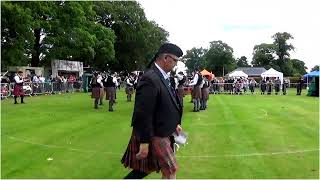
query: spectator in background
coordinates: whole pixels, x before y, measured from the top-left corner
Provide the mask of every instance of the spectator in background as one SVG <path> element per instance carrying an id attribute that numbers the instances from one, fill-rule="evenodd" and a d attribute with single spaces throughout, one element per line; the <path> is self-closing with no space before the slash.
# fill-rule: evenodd
<path id="1" fill-rule="evenodd" d="M 303 84 L 304 82 L 303 77 L 302 75 L 298 82 L 297 87 L 297 95 L 301 95 Z"/>
<path id="2" fill-rule="evenodd" d="M 288 79 L 285 78 L 283 81 L 282 87 L 283 95 L 286 95 L 287 94 L 286 89 L 288 86 Z"/>
<path id="3" fill-rule="evenodd" d="M 40 91 L 42 94 L 45 90 L 45 77 L 42 76 L 42 73 L 39 77 L 39 81 Z"/>
<path id="4" fill-rule="evenodd" d="M 76 80 L 75 76 L 71 74 L 68 79 L 68 90 L 70 93 L 70 90 L 73 94 L 74 90 L 74 84 L 76 81 Z"/>
<path id="5" fill-rule="evenodd" d="M 34 95 L 40 92 L 40 88 L 39 81 L 40 83 L 39 76 L 35 74 L 34 75 L 32 81 L 33 89 L 32 87 L 33 91 L 33 95 Z"/>
<path id="6" fill-rule="evenodd" d="M 62 80 L 61 76 L 57 75 L 55 79 L 56 84 L 57 88 L 58 94 L 61 94 L 63 84 L 63 80 Z"/>

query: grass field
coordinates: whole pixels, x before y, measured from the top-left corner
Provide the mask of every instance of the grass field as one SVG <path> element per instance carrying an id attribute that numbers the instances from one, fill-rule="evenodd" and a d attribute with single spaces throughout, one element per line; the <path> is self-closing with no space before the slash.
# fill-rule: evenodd
<path id="1" fill-rule="evenodd" d="M 287 96 L 247 95 L 240 96 L 226 95 L 210 95 L 208 110 L 197 113 L 191 112 L 193 106 L 189 102 L 190 96 L 185 96 L 185 110 L 182 126 L 189 136 L 189 143 L 178 151 L 177 156 L 180 168 L 176 178 L 210 178 L 214 179 L 237 178 L 255 179 L 270 178 L 303 179 L 310 178 L 319 179 L 319 99 L 314 97 L 296 96 L 292 89 Z M 120 160 L 129 140 L 131 130 L 130 125 L 134 102 L 126 102 L 125 94 L 121 91 L 118 96 L 115 112 L 107 112 L 107 102 L 98 110 L 93 109 L 93 101 L 88 94 L 81 93 L 34 97 L 26 98 L 26 104 L 14 105 L 12 99 L 1 101 L 1 178 L 61 178 L 104 179 L 109 178 L 120 179 L 130 171 L 121 165 Z M 153 173 L 147 178 L 161 178 L 161 174 Z"/>

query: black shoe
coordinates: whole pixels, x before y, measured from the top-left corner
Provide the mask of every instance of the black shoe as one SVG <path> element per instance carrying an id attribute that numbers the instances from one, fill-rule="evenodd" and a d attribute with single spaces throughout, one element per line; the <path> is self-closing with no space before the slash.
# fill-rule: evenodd
<path id="1" fill-rule="evenodd" d="M 113 109 L 109 109 L 109 112 L 113 112 L 114 110 Z"/>
<path id="2" fill-rule="evenodd" d="M 18 104 L 16 101 L 14 104 Z"/>

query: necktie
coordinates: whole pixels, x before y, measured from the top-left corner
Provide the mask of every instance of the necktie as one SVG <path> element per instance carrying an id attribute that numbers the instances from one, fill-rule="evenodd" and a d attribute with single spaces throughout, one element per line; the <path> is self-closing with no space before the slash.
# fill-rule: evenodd
<path id="1" fill-rule="evenodd" d="M 167 78 L 166 80 L 169 88 L 174 96 L 176 97 L 176 93 L 174 87 L 171 85 L 170 78 Z"/>

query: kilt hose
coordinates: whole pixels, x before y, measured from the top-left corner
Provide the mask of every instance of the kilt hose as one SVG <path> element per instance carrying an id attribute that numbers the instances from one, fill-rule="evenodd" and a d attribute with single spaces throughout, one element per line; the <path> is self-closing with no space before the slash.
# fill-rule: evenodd
<path id="1" fill-rule="evenodd" d="M 144 172 L 148 174 L 155 171 L 157 172 L 161 171 L 163 175 L 168 176 L 174 173 L 178 170 L 178 166 L 173 150 L 173 144 L 169 137 L 153 137 L 149 146 L 149 151 L 148 156 L 144 159 L 140 160 L 136 159 L 136 155 L 139 151 L 139 138 L 133 129 L 130 141 L 126 150 L 122 158 L 121 163 L 126 167 Z"/>
<path id="2" fill-rule="evenodd" d="M 23 86 L 21 85 L 15 84 L 14 87 L 13 95 L 17 97 L 18 96 L 24 96 L 25 95 L 23 90 Z"/>

